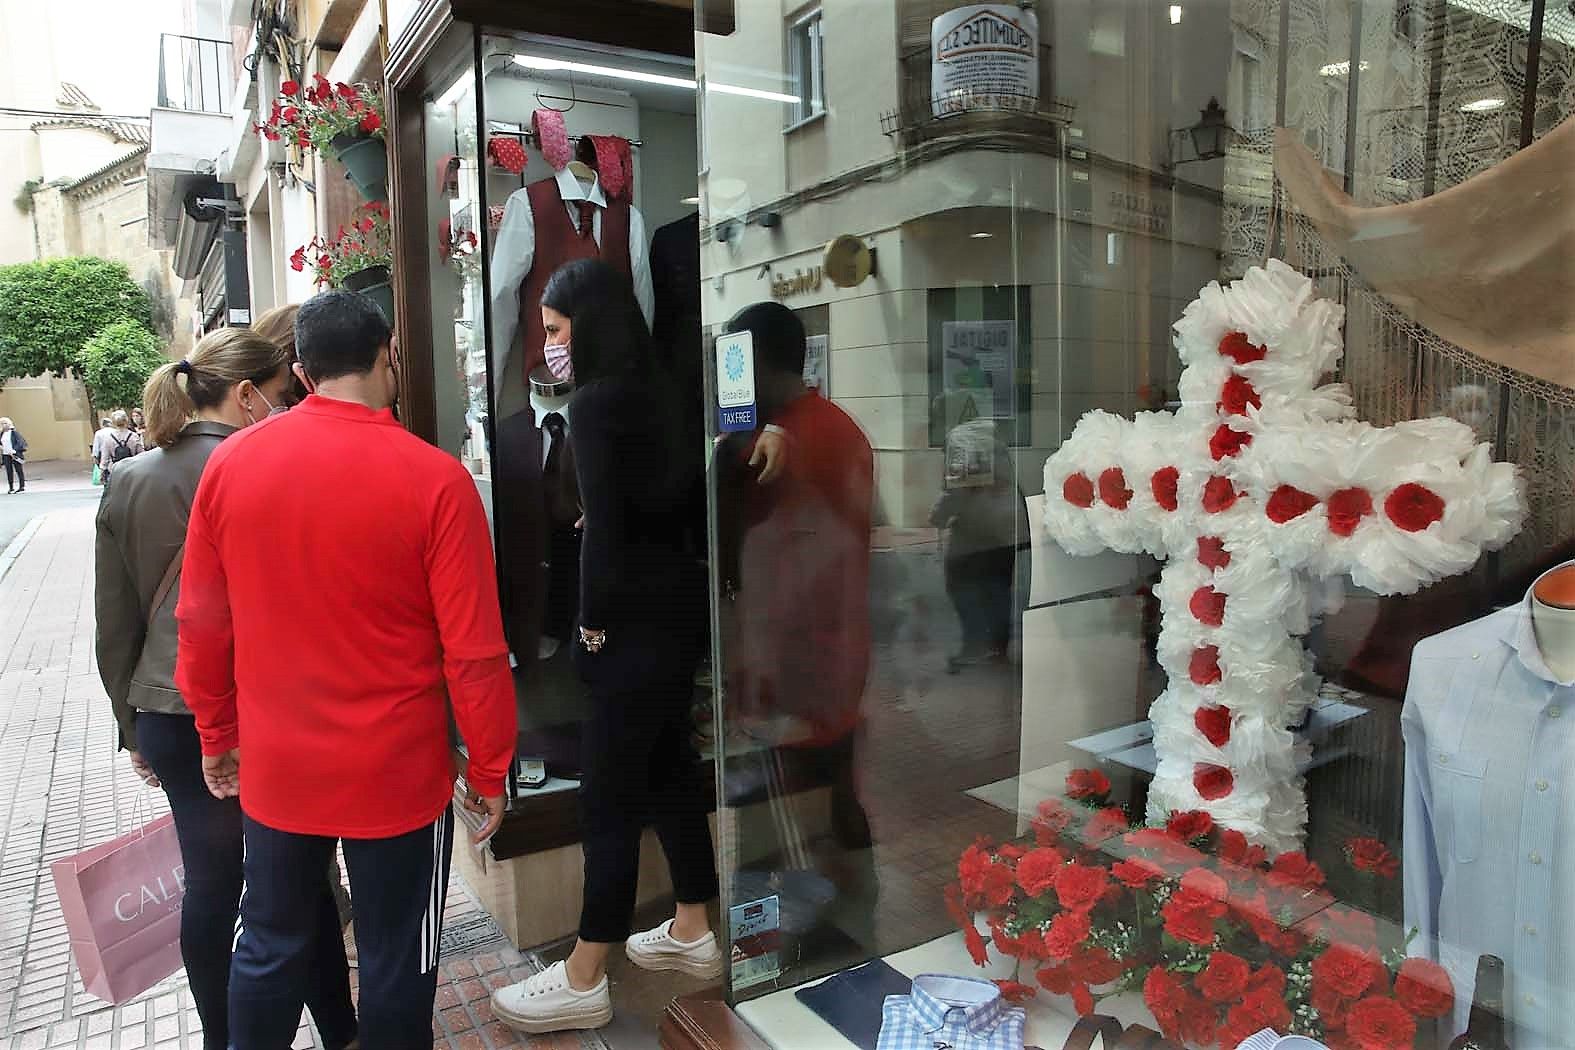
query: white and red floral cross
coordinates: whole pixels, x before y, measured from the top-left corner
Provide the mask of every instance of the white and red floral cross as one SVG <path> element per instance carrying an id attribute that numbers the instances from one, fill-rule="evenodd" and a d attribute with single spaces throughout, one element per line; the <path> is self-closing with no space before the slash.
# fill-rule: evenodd
<path id="1" fill-rule="evenodd" d="M 1380 594 L 1405 594 L 1471 567 L 1482 551 L 1504 545 L 1518 529 L 1524 511 L 1513 467 L 1493 461 L 1467 425 L 1441 417 L 1377 428 L 1357 420 L 1344 384 L 1317 385 L 1341 356 L 1342 306 L 1315 297 L 1311 280 L 1275 260 L 1228 287 L 1208 285 L 1174 326 L 1182 360 L 1181 410 L 1126 419 L 1098 410 L 1086 414 L 1045 467 L 1047 530 L 1068 553 L 1145 552 L 1167 561 L 1157 590 L 1162 610 L 1159 657 L 1170 684 L 1150 710 L 1158 767 L 1149 795 L 1150 816 L 1200 808 L 1275 852 L 1299 847 L 1307 816 L 1292 726 L 1317 696 L 1311 658 L 1298 640 L 1326 608 L 1317 579 L 1344 576 Z"/>

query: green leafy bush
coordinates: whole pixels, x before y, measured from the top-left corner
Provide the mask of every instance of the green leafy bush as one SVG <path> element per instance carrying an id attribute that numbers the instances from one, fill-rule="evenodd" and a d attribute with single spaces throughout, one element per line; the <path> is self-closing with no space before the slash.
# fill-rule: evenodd
<path id="1" fill-rule="evenodd" d="M 127 318 L 145 329 L 150 328 L 151 312 L 147 293 L 131 278 L 125 265 L 92 257 L 76 257 L 0 267 L 0 380 L 81 369 L 83 348 L 91 337 L 113 323 Z"/>
<path id="2" fill-rule="evenodd" d="M 83 377 L 93 405 L 101 411 L 116 408 L 131 408 L 141 404 L 143 389 L 152 372 L 167 362 L 160 340 L 140 323 L 130 319 L 122 319 L 107 326 L 90 339 L 83 350 Z"/>

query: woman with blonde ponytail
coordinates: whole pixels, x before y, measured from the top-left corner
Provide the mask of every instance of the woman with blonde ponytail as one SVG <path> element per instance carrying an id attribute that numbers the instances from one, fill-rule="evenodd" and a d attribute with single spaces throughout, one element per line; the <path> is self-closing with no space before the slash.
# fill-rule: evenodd
<path id="1" fill-rule="evenodd" d="M 190 508 L 207 461 L 220 442 L 288 404 L 293 352 L 254 331 L 230 328 L 206 335 L 187 357 L 158 368 L 146 385 L 143 402 L 148 453 L 119 460 L 98 512 L 96 554 L 96 648 L 100 673 L 120 728 L 120 743 L 139 777 L 167 794 L 187 870 L 181 922 L 182 953 L 203 1031 L 204 1050 L 222 1050 L 230 1044 L 227 1005 L 231 953 L 242 885 L 242 814 L 236 799 L 215 799 L 203 780 L 200 744 L 192 717 L 175 684 L 180 566 Z M 322 883 L 321 938 L 308 1002 L 327 1047 L 344 1048 L 355 1041 L 356 1025 L 336 908 L 326 876 Z"/>

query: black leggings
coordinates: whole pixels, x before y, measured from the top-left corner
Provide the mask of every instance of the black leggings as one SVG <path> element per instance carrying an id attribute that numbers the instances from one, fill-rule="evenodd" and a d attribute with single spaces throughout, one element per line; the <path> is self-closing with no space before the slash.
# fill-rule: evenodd
<path id="1" fill-rule="evenodd" d="M 9 489 L 25 488 L 26 482 L 24 461 L 18 457 L 8 455 L 3 457 Z"/>
<path id="2" fill-rule="evenodd" d="M 694 616 L 692 627 L 661 625 L 625 625 L 609 630 L 605 649 L 594 655 L 577 648 L 576 655 L 592 696 L 591 714 L 584 729 L 580 796 L 585 876 L 579 936 L 590 943 L 614 943 L 628 938 L 637 892 L 641 835 L 645 826 L 654 826 L 666 856 L 677 902 L 702 904 L 717 896 L 718 884 L 708 820 L 708 801 L 702 766 L 691 739 L 694 676 L 704 642 L 703 620 Z"/>
<path id="3" fill-rule="evenodd" d="M 204 1050 L 225 1050 L 230 1044 L 228 1001 L 232 952 L 243 881 L 243 817 L 237 800 L 213 798 L 202 777 L 200 744 L 192 716 L 138 712 L 136 719 L 137 748 L 159 779 L 170 804 L 185 866 L 186 892 L 182 903 L 181 948 L 193 998 L 202 1024 Z M 328 959 L 315 975 L 308 1004 L 327 1047 L 343 1047 L 356 1036 L 356 1029 L 339 922 L 327 878 L 322 879 L 318 929 Z"/>

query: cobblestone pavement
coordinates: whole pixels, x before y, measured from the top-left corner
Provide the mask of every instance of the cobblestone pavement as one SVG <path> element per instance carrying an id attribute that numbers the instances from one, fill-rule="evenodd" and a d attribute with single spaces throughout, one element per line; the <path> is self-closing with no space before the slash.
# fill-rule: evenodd
<path id="1" fill-rule="evenodd" d="M 53 861 L 118 836 L 167 809 L 161 792 L 144 790 L 115 750 L 114 723 L 93 662 L 92 506 L 53 512 L 21 532 L 25 544 L 0 577 L 0 1045 L 16 1048 L 77 1047 L 113 1050 L 200 1048 L 198 1021 L 182 971 L 130 1002 L 117 1008 L 87 994 L 71 957 L 67 931 L 48 866 Z M 540 961 L 513 949 L 456 878 L 447 907 L 443 966 L 434 1021 L 437 1046 L 469 1050 L 522 1045 L 554 1050 L 599 1050 L 604 1044 L 595 1036 L 561 1036 L 525 1041 L 491 1018 L 487 991 L 533 971 Z M 295 1047 L 319 1047 L 313 1029 L 304 1022 Z"/>

